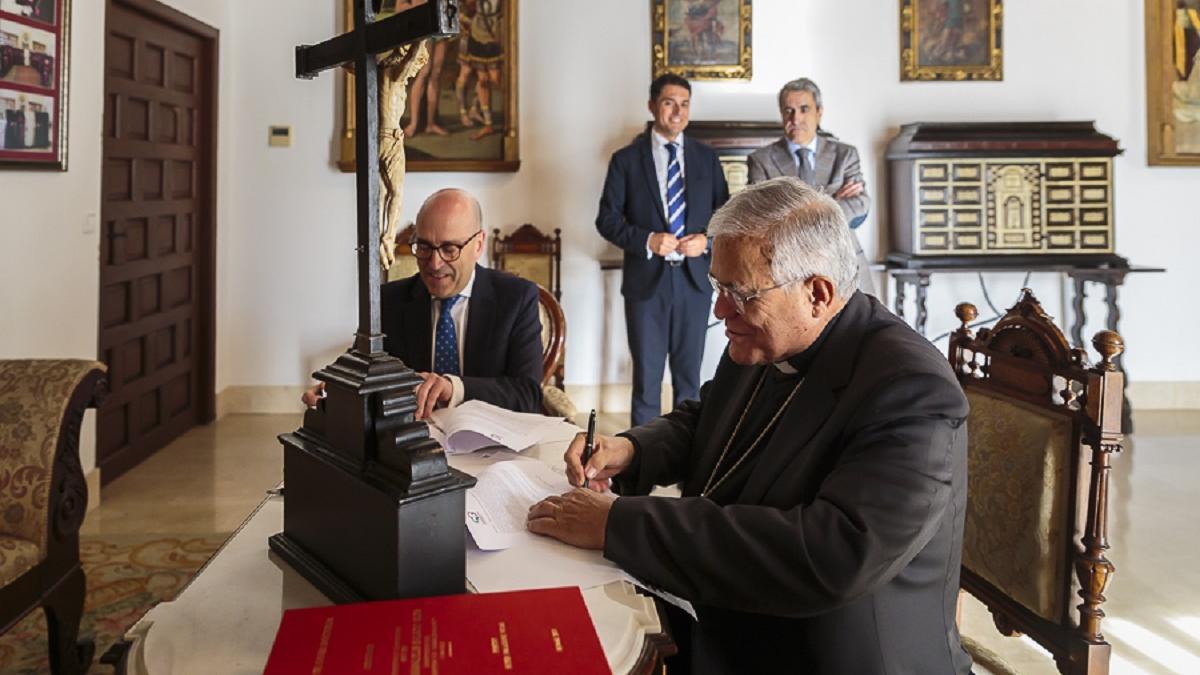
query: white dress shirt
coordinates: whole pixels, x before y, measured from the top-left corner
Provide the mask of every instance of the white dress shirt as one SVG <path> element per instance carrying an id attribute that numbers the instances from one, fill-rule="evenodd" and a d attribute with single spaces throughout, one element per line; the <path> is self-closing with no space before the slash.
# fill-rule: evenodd
<path id="1" fill-rule="evenodd" d="M 670 141 L 652 129 L 651 134 L 652 156 L 664 214 L 669 214 L 667 194 L 667 175 L 670 159 L 670 153 L 666 146 L 667 142 L 674 142 L 676 146 L 676 154 L 680 167 L 680 179 L 685 181 L 686 175 L 686 169 L 683 154 L 684 134 L 680 133 L 674 141 Z M 667 261 L 676 261 L 683 260 L 684 256 L 676 250 L 664 257 Z M 647 260 L 653 256 L 649 246 L 649 237 L 647 237 Z M 687 195 L 685 190 L 683 199 L 687 200 Z"/>
<path id="2" fill-rule="evenodd" d="M 450 315 L 455 327 L 459 365 L 459 373 L 463 372 L 465 337 L 467 328 L 468 310 L 474 282 L 474 268 L 471 267 L 471 276 L 466 285 L 458 294 L 462 296 L 450 310 Z M 434 298 L 431 303 L 432 327 L 430 362 L 431 366 L 436 362 L 436 355 L 437 327 L 442 303 Z M 443 374 L 452 383 L 452 395 L 447 407 L 455 407 L 463 402 L 464 394 L 464 383 L 459 375 Z"/>

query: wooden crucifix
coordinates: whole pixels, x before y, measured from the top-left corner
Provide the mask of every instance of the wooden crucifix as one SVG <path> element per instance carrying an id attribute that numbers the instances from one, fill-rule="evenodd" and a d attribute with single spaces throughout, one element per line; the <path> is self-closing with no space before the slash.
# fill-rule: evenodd
<path id="1" fill-rule="evenodd" d="M 449 467 L 441 447 L 429 437 L 425 422 L 415 419 L 414 386 L 422 380 L 402 362 L 384 352 L 380 312 L 380 162 L 388 166 L 389 211 L 394 219 L 404 158 L 379 154 L 379 54 L 386 68 L 400 63 L 401 70 L 390 86 L 405 87 L 422 54 L 418 41 L 458 34 L 458 0 L 433 0 L 376 23 L 377 0 L 354 0 L 354 30 L 320 44 L 296 48 L 296 75 L 305 78 L 352 61 L 357 79 L 357 246 L 359 322 L 353 346 L 333 363 L 313 375 L 326 384 L 327 397 L 305 413 L 304 426 L 279 438 L 284 447 L 284 531 L 269 538 L 271 549 L 334 602 L 342 602 L 462 593 L 465 579 L 465 492 L 475 479 Z M 396 99 L 388 98 L 383 106 L 397 118 Z M 391 139 L 402 149 L 403 135 Z"/>
<path id="2" fill-rule="evenodd" d="M 380 21 L 375 21 L 377 0 L 354 0 L 354 29 L 317 45 L 296 47 L 296 76 L 308 80 L 327 69 L 353 64 L 355 76 L 356 160 L 359 322 L 353 349 L 364 355 L 383 352 L 379 306 L 381 275 L 376 261 L 380 260 L 379 145 L 379 72 L 377 55 L 430 38 L 455 37 L 459 31 L 459 0 L 432 0 Z"/>

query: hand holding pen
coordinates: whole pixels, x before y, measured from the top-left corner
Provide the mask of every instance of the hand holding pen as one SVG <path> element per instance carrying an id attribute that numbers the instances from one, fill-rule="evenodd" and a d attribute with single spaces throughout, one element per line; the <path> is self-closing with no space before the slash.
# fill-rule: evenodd
<path id="1" fill-rule="evenodd" d="M 576 435 L 564 455 L 568 482 L 572 485 L 582 487 L 590 487 L 599 491 L 607 491 L 609 479 L 625 470 L 633 460 L 635 451 L 633 444 L 627 438 L 596 435 L 593 429 L 590 441 L 589 434 L 582 432 Z M 591 448 L 585 459 L 585 447 Z"/>

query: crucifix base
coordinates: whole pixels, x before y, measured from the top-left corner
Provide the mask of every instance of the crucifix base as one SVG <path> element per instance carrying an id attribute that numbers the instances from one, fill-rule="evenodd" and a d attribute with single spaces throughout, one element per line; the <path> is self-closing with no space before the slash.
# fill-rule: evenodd
<path id="1" fill-rule="evenodd" d="M 270 548 L 330 599 L 339 603 L 464 593 L 465 587 L 464 491 L 475 483 L 473 478 L 452 469 L 442 483 L 419 490 L 399 491 L 385 476 L 348 471 L 338 457 L 312 445 L 293 433 L 281 437 L 285 447 L 285 500 L 284 531 L 270 538 Z"/>
<path id="2" fill-rule="evenodd" d="M 448 466 L 443 449 L 429 437 L 426 422 L 415 420 L 414 386 L 423 380 L 399 360 L 380 352 L 365 354 L 352 349 L 314 376 L 326 384 L 326 397 L 306 413 L 302 428 L 279 437 L 284 447 L 284 531 L 270 538 L 271 549 L 334 602 L 390 599 L 462 593 L 465 579 L 465 490 L 474 485 L 475 479 Z"/>

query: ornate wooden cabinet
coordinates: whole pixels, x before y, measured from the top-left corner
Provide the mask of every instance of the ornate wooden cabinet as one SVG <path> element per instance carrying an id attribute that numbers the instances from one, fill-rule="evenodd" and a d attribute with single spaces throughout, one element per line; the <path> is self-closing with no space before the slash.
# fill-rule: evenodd
<path id="1" fill-rule="evenodd" d="M 904 125 L 888 145 L 886 157 L 890 176 L 889 220 L 892 248 L 888 261 L 915 268 L 925 264 L 970 266 L 1004 261 L 1016 267 L 1057 262 L 1087 265 L 1125 265 L 1125 261 L 1115 254 L 1113 157 L 1122 152 L 1115 139 L 1096 131 L 1092 122 L 1034 122 L 1026 123 L 917 123 Z"/>

